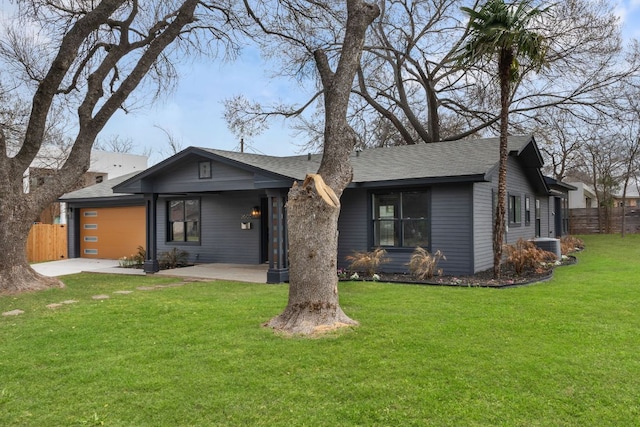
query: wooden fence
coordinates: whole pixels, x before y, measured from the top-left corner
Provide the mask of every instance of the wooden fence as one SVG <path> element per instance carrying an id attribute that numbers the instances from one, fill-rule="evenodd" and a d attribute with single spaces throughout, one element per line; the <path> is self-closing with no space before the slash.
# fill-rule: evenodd
<path id="1" fill-rule="evenodd" d="M 34 224 L 31 229 L 28 237 L 27 246 L 27 254 L 29 262 L 39 262 L 65 259 L 68 257 L 67 244 L 67 226 L 62 224 Z"/>
<path id="2" fill-rule="evenodd" d="M 571 234 L 579 234 L 620 233 L 622 226 L 622 214 L 623 210 L 621 207 L 609 208 L 600 208 L 570 209 L 570 219 L 569 221 Z M 625 207 L 625 233 L 640 233 L 640 208 L 634 207 Z"/>

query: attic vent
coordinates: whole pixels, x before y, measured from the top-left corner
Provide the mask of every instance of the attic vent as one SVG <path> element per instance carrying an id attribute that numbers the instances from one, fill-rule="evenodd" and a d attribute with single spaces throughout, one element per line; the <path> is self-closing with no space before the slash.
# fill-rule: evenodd
<path id="1" fill-rule="evenodd" d="M 311 153 L 308 153 L 308 155 L 307 160 L 310 161 L 311 159 Z"/>

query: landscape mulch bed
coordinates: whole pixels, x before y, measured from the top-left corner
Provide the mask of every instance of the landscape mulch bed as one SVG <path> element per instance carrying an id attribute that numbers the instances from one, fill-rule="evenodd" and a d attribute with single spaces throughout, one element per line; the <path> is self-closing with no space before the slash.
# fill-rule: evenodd
<path id="1" fill-rule="evenodd" d="M 378 273 L 380 282 L 414 284 L 420 285 L 443 286 L 474 287 L 503 288 L 517 287 L 550 280 L 553 276 L 553 268 L 536 271 L 532 269 L 526 271 L 520 275 L 516 274 L 514 270 L 508 266 L 503 265 L 500 279 L 494 279 L 492 269 L 486 270 L 473 275 L 453 276 L 437 276 L 425 281 L 421 281 L 409 274 L 400 274 Z M 561 263 L 561 265 L 570 265 L 577 262 L 576 257 L 570 256 Z"/>

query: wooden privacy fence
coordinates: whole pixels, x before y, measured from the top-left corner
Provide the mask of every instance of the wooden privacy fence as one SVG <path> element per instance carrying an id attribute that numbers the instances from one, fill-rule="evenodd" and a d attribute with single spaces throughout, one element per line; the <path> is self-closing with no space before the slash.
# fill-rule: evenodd
<path id="1" fill-rule="evenodd" d="M 27 242 L 27 254 L 29 262 L 38 262 L 65 259 L 68 257 L 67 244 L 67 226 L 63 224 L 34 224 L 30 231 Z"/>
<path id="2" fill-rule="evenodd" d="M 611 208 L 592 208 L 570 209 L 570 234 L 577 234 L 621 233 L 622 219 L 623 208 L 619 207 Z M 625 233 L 640 233 L 640 208 L 636 207 L 625 207 Z"/>

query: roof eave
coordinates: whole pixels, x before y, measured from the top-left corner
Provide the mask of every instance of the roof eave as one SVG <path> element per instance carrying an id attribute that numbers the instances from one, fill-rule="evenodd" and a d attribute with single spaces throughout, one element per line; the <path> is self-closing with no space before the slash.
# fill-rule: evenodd
<path id="1" fill-rule="evenodd" d="M 389 187 L 412 186 L 452 183 L 480 182 L 487 181 L 487 180 L 484 174 L 474 174 L 472 175 L 451 176 L 441 177 L 411 178 L 380 181 L 352 182 L 347 188 L 384 188 Z"/>

